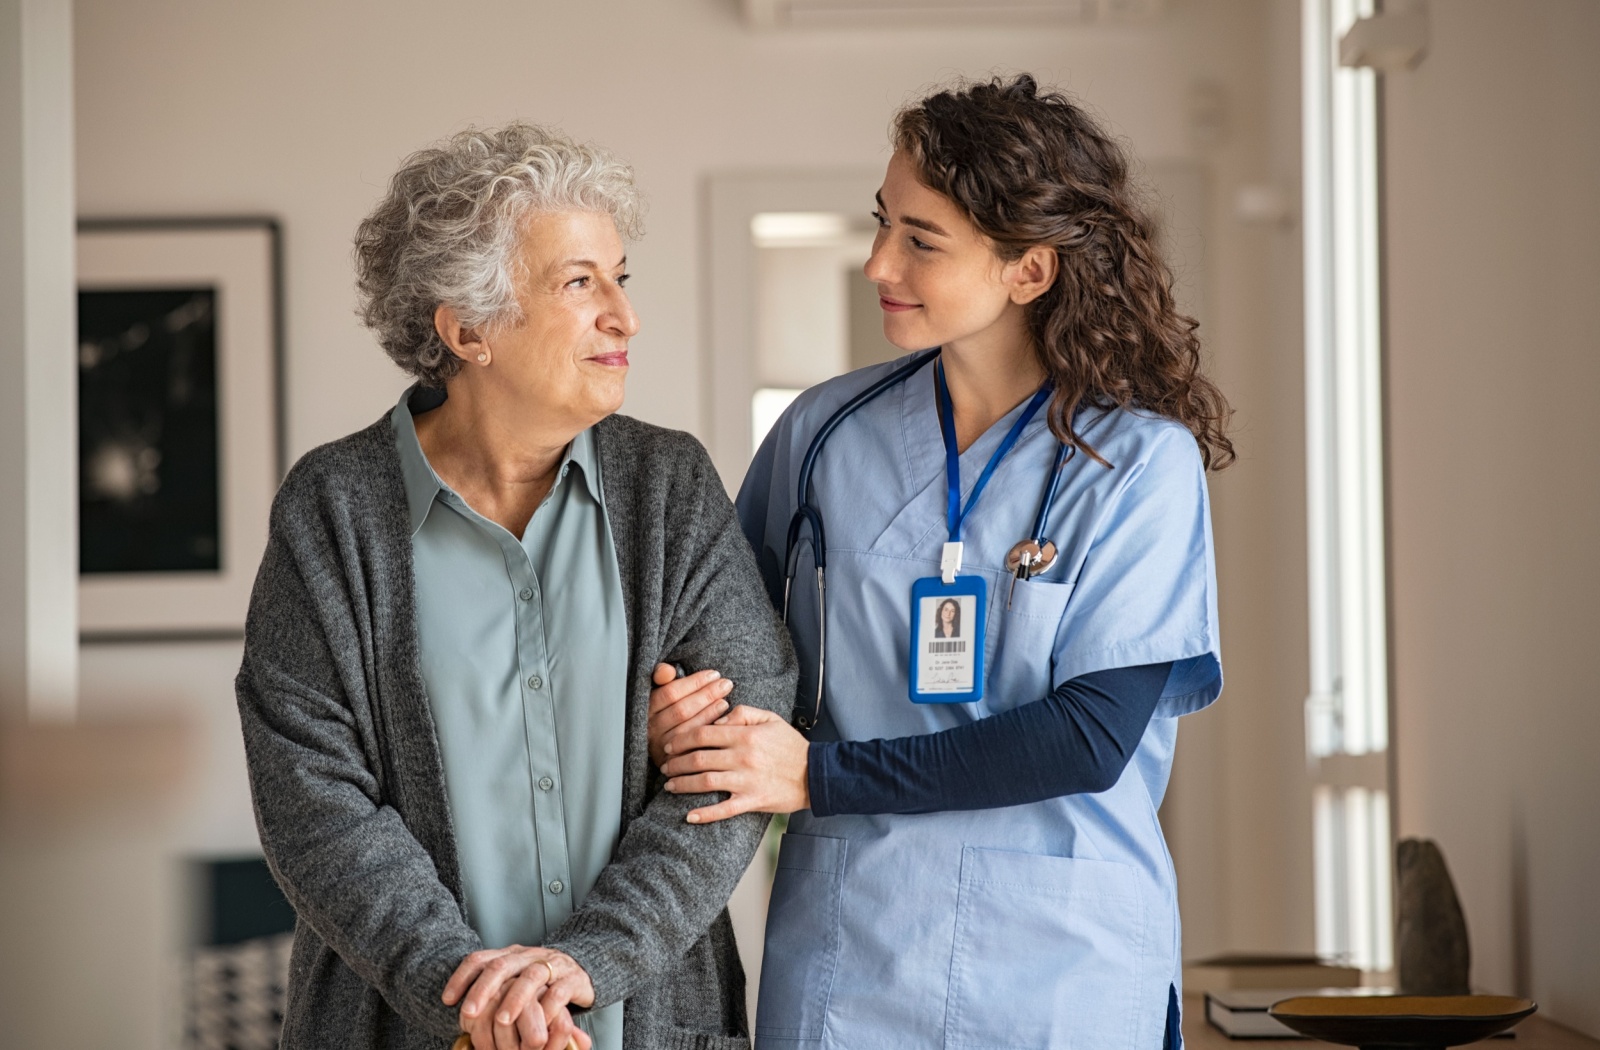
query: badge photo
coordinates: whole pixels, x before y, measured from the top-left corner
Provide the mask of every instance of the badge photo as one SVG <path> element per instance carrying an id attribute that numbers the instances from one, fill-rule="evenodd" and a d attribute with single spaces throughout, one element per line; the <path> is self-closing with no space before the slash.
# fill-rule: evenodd
<path id="1" fill-rule="evenodd" d="M 909 671 L 909 699 L 919 703 L 965 703 L 979 701 L 983 696 L 984 650 L 988 588 L 980 576 L 958 576 L 948 585 L 939 576 L 919 580 L 913 585 Z"/>

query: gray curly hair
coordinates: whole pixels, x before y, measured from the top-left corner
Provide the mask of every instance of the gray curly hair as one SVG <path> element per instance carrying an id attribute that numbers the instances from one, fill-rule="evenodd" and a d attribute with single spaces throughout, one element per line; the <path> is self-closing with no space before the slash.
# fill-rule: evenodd
<path id="1" fill-rule="evenodd" d="M 533 212 L 578 210 L 609 213 L 623 238 L 635 239 L 642 234 L 643 201 L 633 181 L 632 169 L 601 148 L 575 142 L 558 131 L 516 121 L 498 128 L 463 130 L 441 145 L 410 155 L 392 179 L 385 197 L 357 229 L 354 249 L 361 317 L 391 358 L 425 385 L 439 387 L 460 370 L 461 362 L 436 334 L 433 317 L 439 305 L 451 305 L 466 328 L 507 326 L 523 319 L 515 292 L 519 276 L 519 231 L 526 217 Z"/>

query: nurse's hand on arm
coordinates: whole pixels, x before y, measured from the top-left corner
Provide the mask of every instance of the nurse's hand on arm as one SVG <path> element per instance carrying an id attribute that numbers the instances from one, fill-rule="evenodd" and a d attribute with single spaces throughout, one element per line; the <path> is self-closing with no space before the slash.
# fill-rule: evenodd
<path id="1" fill-rule="evenodd" d="M 573 1021 L 567 1005 L 591 1006 L 595 997 L 588 975 L 570 956 L 546 948 L 515 945 L 506 948 L 482 950 L 468 955 L 456 969 L 444 988 L 443 999 L 447 1005 L 460 1004 L 460 1028 L 471 1037 L 473 1050 L 566 1050 L 574 1044 L 581 1050 L 590 1050 L 592 1040 Z"/>
<path id="2" fill-rule="evenodd" d="M 688 815 L 697 823 L 748 811 L 785 812 L 808 808 L 818 815 L 912 813 L 996 808 L 1109 789 L 1117 782 L 1143 735 L 1172 674 L 1174 664 L 1160 663 L 1092 672 L 1070 680 L 1044 698 L 940 732 L 892 739 L 811 743 L 782 721 L 738 708 L 711 724 L 668 730 L 662 746 L 671 754 L 663 767 L 669 791 L 726 791 L 731 798 Z"/>
<path id="3" fill-rule="evenodd" d="M 769 711 L 740 705 L 727 713 L 715 680 L 701 678 L 707 671 L 679 679 L 671 665 L 658 664 L 652 678 L 658 685 L 651 698 L 650 749 L 663 754 L 659 767 L 670 779 L 666 790 L 677 793 L 727 792 L 730 797 L 713 805 L 692 810 L 686 817 L 692 823 L 709 823 L 747 812 L 787 813 L 810 808 L 808 773 L 810 743 L 784 719 Z"/>

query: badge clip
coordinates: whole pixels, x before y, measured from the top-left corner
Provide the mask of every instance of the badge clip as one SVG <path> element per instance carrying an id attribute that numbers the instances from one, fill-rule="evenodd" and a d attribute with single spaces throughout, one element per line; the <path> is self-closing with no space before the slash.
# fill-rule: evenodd
<path id="1" fill-rule="evenodd" d="M 943 546 L 941 557 L 940 568 L 943 583 L 947 586 L 953 584 L 962 564 L 963 554 L 963 542 L 946 542 Z"/>

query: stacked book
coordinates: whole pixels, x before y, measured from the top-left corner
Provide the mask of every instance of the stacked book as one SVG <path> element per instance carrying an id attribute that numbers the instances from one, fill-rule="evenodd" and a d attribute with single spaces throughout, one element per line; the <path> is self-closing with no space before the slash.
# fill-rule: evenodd
<path id="1" fill-rule="evenodd" d="M 1361 970 L 1336 964 L 1312 955 L 1256 954 L 1234 953 L 1191 962 L 1184 967 L 1184 990 L 1187 995 L 1204 995 L 1206 1020 L 1232 1038 L 1302 1038 L 1268 1014 L 1268 1008 L 1274 1003 L 1297 995 L 1317 994 L 1340 995 L 1383 994 L 1389 989 L 1361 989 Z"/>

